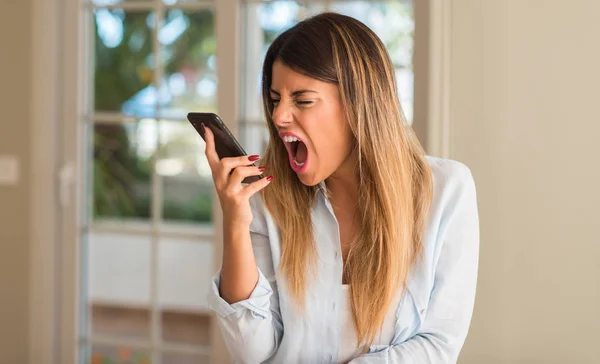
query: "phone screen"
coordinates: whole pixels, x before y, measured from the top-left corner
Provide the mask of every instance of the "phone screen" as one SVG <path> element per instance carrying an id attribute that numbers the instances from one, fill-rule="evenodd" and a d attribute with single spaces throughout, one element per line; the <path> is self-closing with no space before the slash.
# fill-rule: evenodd
<path id="1" fill-rule="evenodd" d="M 215 113 L 188 113 L 187 117 L 189 121 L 202 138 L 205 140 L 205 136 L 200 125 L 205 124 L 205 127 L 210 128 L 214 135 L 215 144 L 215 148 L 219 158 L 237 157 L 247 155 L 247 154 L 242 147 L 229 130 L 221 119 Z M 262 175 L 246 177 L 242 183 L 250 183 L 263 177 Z"/>

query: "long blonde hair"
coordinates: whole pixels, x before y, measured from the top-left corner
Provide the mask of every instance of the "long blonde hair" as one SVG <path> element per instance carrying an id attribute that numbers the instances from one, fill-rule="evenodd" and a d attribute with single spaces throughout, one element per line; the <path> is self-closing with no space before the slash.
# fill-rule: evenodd
<path id="1" fill-rule="evenodd" d="M 310 271 L 314 273 L 316 255 L 311 210 L 316 200 L 318 186 L 304 186 L 289 166 L 287 153 L 271 118 L 273 107 L 270 92 L 273 63 L 278 60 L 297 72 L 319 80 L 337 85 L 347 120 L 355 140 L 354 147 L 358 157 L 359 196 L 358 209 L 361 225 L 351 245 L 346 262 L 345 277 L 350 285 L 351 304 L 358 341 L 365 351 L 373 342 L 382 325 L 395 294 L 404 289 L 411 267 L 415 264 L 422 250 L 422 234 L 432 196 L 431 174 L 421 146 L 406 121 L 398 98 L 393 66 L 383 43 L 368 27 L 353 18 L 334 13 L 324 13 L 303 21 L 281 34 L 271 45 L 266 55 L 263 68 L 262 89 L 263 101 L 270 132 L 270 140 L 262 161 L 276 178 L 261 194 L 281 233 L 282 243 L 281 261 L 278 274 L 284 274 L 292 298 L 302 308 Z"/>

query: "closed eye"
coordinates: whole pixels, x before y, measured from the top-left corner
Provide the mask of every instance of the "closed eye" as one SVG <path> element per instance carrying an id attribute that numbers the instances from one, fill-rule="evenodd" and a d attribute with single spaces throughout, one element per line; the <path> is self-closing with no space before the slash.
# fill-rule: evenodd
<path id="1" fill-rule="evenodd" d="M 295 102 L 297 103 L 296 104 L 303 106 L 307 106 L 312 104 L 315 102 L 313 101 L 303 101 L 299 100 Z M 272 99 L 271 101 L 273 105 L 273 106 L 277 106 L 279 104 L 280 100 L 276 99 Z"/>

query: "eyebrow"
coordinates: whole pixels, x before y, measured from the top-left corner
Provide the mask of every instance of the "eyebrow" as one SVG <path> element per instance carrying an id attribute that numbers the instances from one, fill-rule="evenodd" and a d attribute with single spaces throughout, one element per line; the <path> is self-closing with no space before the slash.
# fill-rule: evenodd
<path id="1" fill-rule="evenodd" d="M 291 95 L 292 97 L 300 95 L 306 93 L 317 93 L 316 91 L 312 90 L 304 89 L 300 89 L 302 90 L 297 90 L 292 92 Z M 280 93 L 272 89 L 270 89 L 270 92 L 275 94 L 279 96 L 281 96 Z"/>

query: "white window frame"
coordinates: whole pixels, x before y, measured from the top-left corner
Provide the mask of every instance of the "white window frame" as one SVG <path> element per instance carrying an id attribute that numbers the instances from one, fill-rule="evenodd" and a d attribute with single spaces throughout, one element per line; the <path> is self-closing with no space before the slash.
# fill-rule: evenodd
<path id="1" fill-rule="evenodd" d="M 452 100 L 450 92 L 452 81 L 451 77 L 452 55 L 452 32 L 453 28 L 452 15 L 455 0 L 429 0 L 423 1 L 415 0 L 415 45 L 413 62 L 414 66 L 414 108 L 413 127 L 422 144 L 429 155 L 445 158 L 449 158 L 451 147 L 450 143 L 451 137 Z M 476 17 L 480 14 L 472 14 Z"/>
<path id="2" fill-rule="evenodd" d="M 54 364 L 79 363 L 81 359 L 78 352 L 79 311 L 80 243 L 80 199 L 82 186 L 80 162 L 85 156 L 81 153 L 79 123 L 83 116 L 83 91 L 88 55 L 83 54 L 85 37 L 82 14 L 84 10 L 79 0 L 32 0 L 32 66 L 31 141 L 31 222 L 32 230 L 30 264 L 30 343 L 29 362 Z M 427 66 L 415 70 L 415 86 L 423 74 L 428 74 L 427 91 L 423 94 L 415 92 L 415 101 L 421 97 L 421 107 L 415 106 L 415 129 L 425 130 L 424 143 L 429 154 L 447 157 L 450 149 L 451 100 L 449 96 L 451 56 L 452 0 L 415 1 L 417 27 L 427 26 L 426 45 L 419 48 Z M 217 102 L 220 107 L 219 112 L 234 134 L 238 133 L 240 89 L 240 0 L 215 0 L 215 20 L 218 54 L 217 75 L 218 79 Z M 211 350 L 213 364 L 226 362 L 228 355 L 217 325 L 213 325 Z M 218 204 L 214 205 L 214 222 L 215 262 L 221 261 L 222 219 Z"/>

